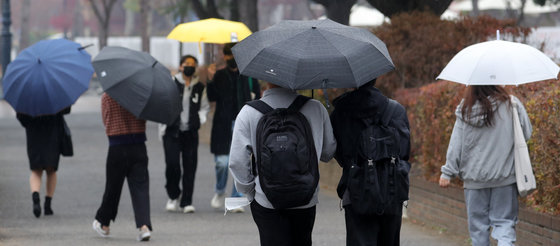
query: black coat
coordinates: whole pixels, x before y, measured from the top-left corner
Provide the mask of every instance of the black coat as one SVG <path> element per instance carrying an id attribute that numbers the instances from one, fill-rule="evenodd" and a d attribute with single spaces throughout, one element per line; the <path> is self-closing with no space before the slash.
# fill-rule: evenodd
<path id="1" fill-rule="evenodd" d="M 70 107 L 65 109 L 54 115 L 48 115 L 33 117 L 25 114 L 17 113 L 17 118 L 26 131 L 27 148 L 27 152 L 30 164 L 31 170 L 44 169 L 48 167 L 54 168 L 57 171 L 59 159 L 61 152 L 61 140 L 64 135 L 64 120 L 63 115 L 70 113 Z"/>
<path id="2" fill-rule="evenodd" d="M 249 78 L 238 73 L 240 72 L 232 72 L 227 67 L 216 72 L 213 78 L 213 81 L 208 84 L 207 89 L 208 100 L 212 102 L 216 102 L 216 106 L 211 133 L 211 153 L 218 155 L 222 155 L 229 154 L 232 135 L 232 123 L 240 110 L 247 101 L 251 101 L 251 91 L 255 94 L 255 99 L 260 99 L 260 87 L 257 79 L 252 79 L 252 83 L 249 83 Z"/>
<path id="3" fill-rule="evenodd" d="M 202 83 L 199 82 L 193 85 L 192 84 L 189 107 L 188 129 L 193 131 L 197 131 L 200 127 L 200 123 L 199 112 L 201 105 L 201 101 L 205 87 L 206 86 Z M 180 120 L 180 113 L 172 124 L 168 124 L 166 130 L 166 134 L 170 134 L 174 136 L 178 136 L 180 130 L 181 118 Z M 181 105 L 182 106 L 183 99 L 184 95 L 185 84 L 181 83 L 175 78 L 174 78 L 179 94 Z M 194 100 L 194 98 L 198 98 L 198 100 Z"/>
<path id="4" fill-rule="evenodd" d="M 364 118 L 381 118 L 388 103 L 388 98 L 383 95 L 379 90 L 372 86 L 370 87 L 362 87 L 354 91 L 346 93 L 335 99 L 333 103 L 335 108 L 331 115 L 331 121 L 334 135 L 337 141 L 337 150 L 335 156 L 336 159 L 342 167 L 348 167 L 346 160 L 354 158 L 357 149 L 360 132 L 367 126 L 364 122 Z M 400 160 L 408 161 L 410 153 L 410 136 L 409 123 L 405 109 L 400 103 L 397 107 L 389 124 L 396 128 L 400 137 Z"/>

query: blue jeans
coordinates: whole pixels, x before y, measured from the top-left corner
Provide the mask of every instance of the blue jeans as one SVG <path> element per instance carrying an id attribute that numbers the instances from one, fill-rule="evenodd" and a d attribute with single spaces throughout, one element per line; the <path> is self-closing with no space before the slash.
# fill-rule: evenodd
<path id="1" fill-rule="evenodd" d="M 215 160 L 216 164 L 215 168 L 216 176 L 216 182 L 215 191 L 216 193 L 221 195 L 225 193 L 225 189 L 227 184 L 228 174 L 229 155 L 215 155 Z M 231 197 L 239 197 L 243 196 L 243 194 L 238 192 L 235 187 L 235 185 L 233 185 L 232 194 L 231 192 Z"/>

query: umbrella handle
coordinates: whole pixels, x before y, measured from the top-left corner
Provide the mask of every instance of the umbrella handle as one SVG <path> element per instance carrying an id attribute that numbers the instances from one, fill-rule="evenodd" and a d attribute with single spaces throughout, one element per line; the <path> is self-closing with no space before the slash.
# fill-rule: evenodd
<path id="1" fill-rule="evenodd" d="M 329 99 L 328 94 L 328 90 L 327 92 L 326 87 L 328 80 L 326 79 L 325 78 L 322 82 L 322 88 L 325 101 L 326 107 L 328 110 L 330 107 Z"/>

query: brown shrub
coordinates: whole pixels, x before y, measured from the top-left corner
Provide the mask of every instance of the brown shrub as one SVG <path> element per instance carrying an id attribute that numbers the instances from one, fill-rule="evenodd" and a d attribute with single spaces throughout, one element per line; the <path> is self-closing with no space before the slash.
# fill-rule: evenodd
<path id="1" fill-rule="evenodd" d="M 378 84 L 381 90 L 390 96 L 397 88 L 413 88 L 432 83 L 452 57 L 462 49 L 469 45 L 484 41 L 491 37 L 495 37 L 496 30 L 500 30 L 503 36 L 517 38 L 524 37 L 529 34 L 530 29 L 516 26 L 515 20 L 498 20 L 488 16 L 472 17 L 463 17 L 457 21 L 442 20 L 429 12 L 412 12 L 397 15 L 391 18 L 391 23 L 386 23 L 379 27 L 372 29 L 373 33 L 386 43 L 396 70 L 380 77 Z"/>

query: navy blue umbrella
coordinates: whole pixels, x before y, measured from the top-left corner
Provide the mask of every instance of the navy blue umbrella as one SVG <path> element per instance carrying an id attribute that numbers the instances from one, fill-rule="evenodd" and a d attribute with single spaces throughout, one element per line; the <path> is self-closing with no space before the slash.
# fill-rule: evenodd
<path id="1" fill-rule="evenodd" d="M 54 114 L 74 103 L 82 93 L 88 89 L 90 80 L 94 71 L 91 62 L 91 56 L 77 43 L 64 39 L 53 39 L 40 41 L 22 51 L 8 66 L 3 78 L 4 97 L 15 110 L 15 111 L 33 116 L 41 115 Z"/>

